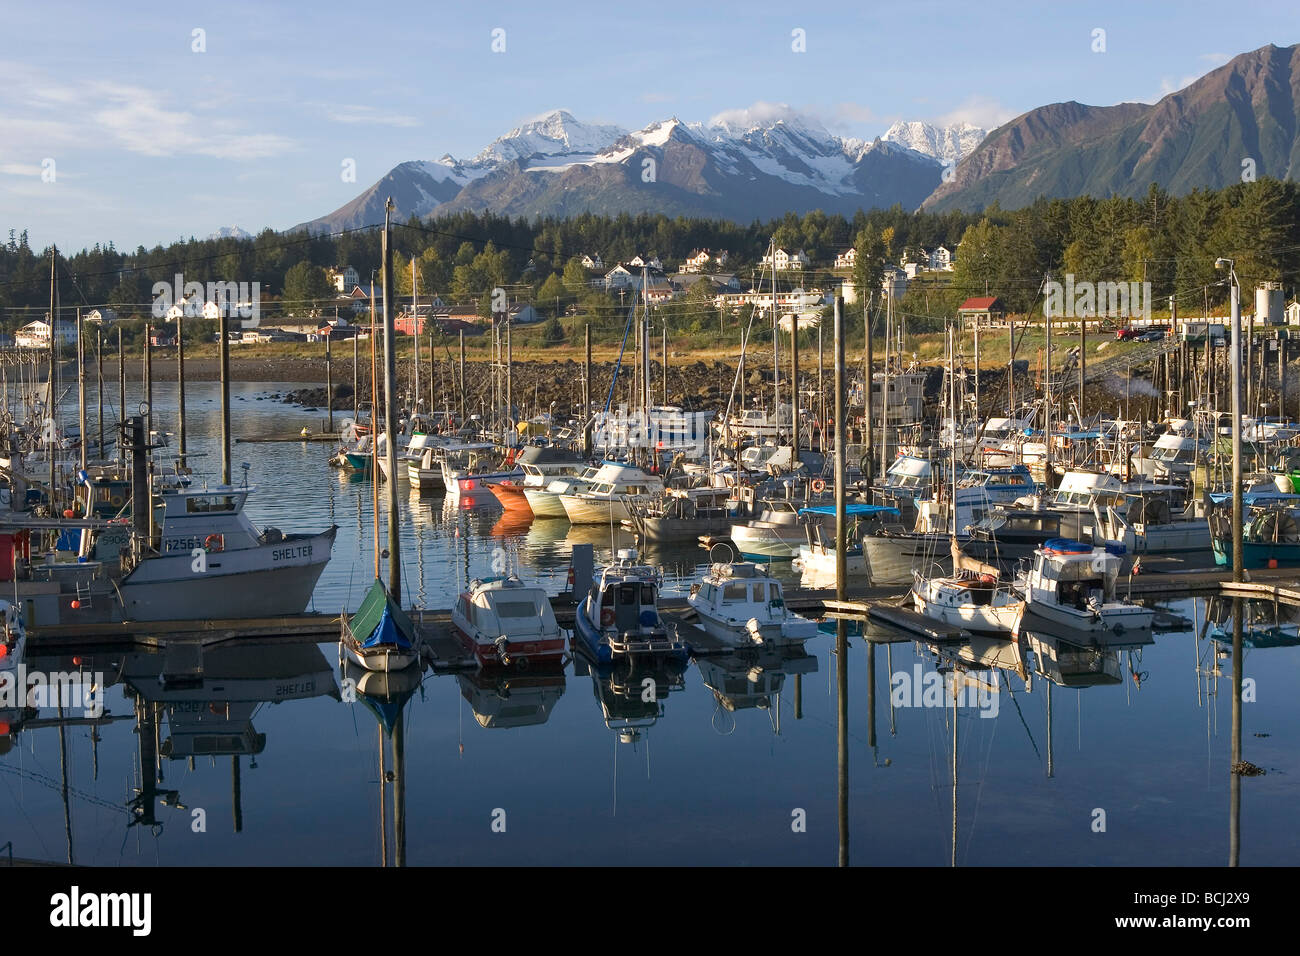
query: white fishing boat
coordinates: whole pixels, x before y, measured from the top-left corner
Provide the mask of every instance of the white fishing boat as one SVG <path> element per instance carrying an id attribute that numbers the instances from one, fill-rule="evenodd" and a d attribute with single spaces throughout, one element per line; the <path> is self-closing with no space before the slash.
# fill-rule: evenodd
<path id="1" fill-rule="evenodd" d="M 154 541 L 123 555 L 123 577 L 118 586 L 124 618 L 130 621 L 189 620 L 265 617 L 302 613 L 308 606 L 317 582 L 331 556 L 337 525 L 317 534 L 287 534 L 271 526 L 258 533 L 243 510 L 254 486 L 176 490 L 155 497 L 155 507 L 162 512 Z"/>
<path id="2" fill-rule="evenodd" d="M 600 466 L 585 468 L 580 474 L 550 479 L 543 484 L 530 483 L 525 479 L 524 496 L 535 518 L 560 518 L 567 519 L 567 513 L 560 499 L 562 495 L 575 493 L 587 490 L 594 484 L 596 476 L 600 471 Z"/>
<path id="3" fill-rule="evenodd" d="M 984 632 L 1012 632 L 1025 602 L 1009 581 L 1004 580 L 991 570 L 982 572 L 960 567 L 950 575 L 929 577 L 917 570 L 911 593 L 917 609 L 923 615 L 959 628 Z"/>
<path id="4" fill-rule="evenodd" d="M 452 631 L 459 641 L 476 659 L 480 667 L 514 667 L 521 670 L 563 661 L 566 641 L 558 625 L 548 596 L 543 588 L 526 585 L 516 576 L 473 580 L 467 590 L 460 595 L 451 613 Z"/>
<path id="5" fill-rule="evenodd" d="M 775 498 L 763 501 L 757 517 L 747 522 L 732 524 L 730 528 L 730 538 L 740 555 L 749 560 L 769 561 L 788 560 L 794 558 L 805 538 L 805 531 L 798 521 L 801 501 Z"/>
<path id="6" fill-rule="evenodd" d="M 462 506 L 473 506 L 484 503 L 495 503 L 497 500 L 490 487 L 491 483 L 523 476 L 522 469 L 512 461 L 504 461 L 490 445 L 487 449 L 477 449 L 448 451 L 441 460 L 442 477 L 447 500 Z"/>
<path id="7" fill-rule="evenodd" d="M 632 517 L 629 505 L 650 503 L 662 493 L 665 485 L 659 476 L 649 474 L 639 467 L 623 463 L 606 461 L 602 463 L 589 490 L 560 495 L 560 500 L 571 524 L 618 524 Z"/>
<path id="8" fill-rule="evenodd" d="M 1122 558 L 1104 548 L 1069 539 L 1054 539 L 1036 551 L 1030 570 L 1017 580 L 1017 588 L 1024 594 L 1027 614 L 1064 626 L 1081 636 L 1149 630 L 1154 616 L 1153 610 L 1119 599 L 1115 593 Z"/>
<path id="9" fill-rule="evenodd" d="M 544 489 L 553 479 L 573 476 L 581 473 L 588 467 L 587 462 L 573 451 L 559 446 L 529 446 L 522 450 L 516 460 L 523 473 L 522 479 L 508 478 L 490 484 L 491 491 L 506 509 L 532 510 L 526 495 L 529 489 Z"/>
<path id="10" fill-rule="evenodd" d="M 657 597 L 663 580 L 660 569 L 637 563 L 635 549 L 618 549 L 613 563 L 602 569 L 600 577 L 576 611 L 574 637 L 587 654 L 599 664 L 612 663 L 615 659 L 672 657 L 685 661 L 688 649 L 678 637 L 674 628 L 663 621 L 657 607 Z"/>
<path id="11" fill-rule="evenodd" d="M 692 586 L 687 602 L 698 614 L 701 627 L 711 636 L 730 646 L 778 646 L 802 642 L 818 634 L 816 622 L 793 614 L 786 606 L 781 582 L 769 576 L 766 569 L 752 562 L 714 563 L 703 580 Z"/>

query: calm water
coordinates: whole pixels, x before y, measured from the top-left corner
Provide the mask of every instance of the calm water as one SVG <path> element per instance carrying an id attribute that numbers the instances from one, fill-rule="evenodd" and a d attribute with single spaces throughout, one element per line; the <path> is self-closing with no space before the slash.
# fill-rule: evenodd
<path id="1" fill-rule="evenodd" d="M 375 864 L 395 857 L 394 783 L 381 790 L 380 763 L 403 784 L 406 863 L 415 864 L 835 864 L 838 845 L 834 637 L 809 641 L 810 660 L 760 661 L 762 674 L 746 675 L 747 663 L 694 665 L 681 674 L 651 674 L 658 701 L 642 703 L 643 678 L 601 680 L 578 667 L 503 683 L 432 674 L 392 706 L 338 700 L 337 651 L 330 645 L 257 646 L 208 652 L 204 688 L 167 690 L 159 683 L 160 655 L 82 652 L 79 667 L 105 673 L 109 724 L 64 723 L 53 708 L 12 724 L 0 765 L 0 844 L 12 840 L 14 856 L 101 865 Z M 1006 645 L 980 648 L 1000 693 L 956 710 L 957 792 L 954 842 L 952 707 L 891 704 L 889 674 L 928 674 L 951 663 L 912 641 L 874 647 L 854 636 L 848 650 L 850 854 L 860 865 L 942 865 L 957 864 L 1225 864 L 1229 840 L 1230 661 L 1216 655 L 1230 605 L 1186 598 L 1163 609 L 1152 644 L 1069 661 L 1045 635 L 1033 647 L 1058 684 L 1036 675 L 1027 694 Z M 1244 756 L 1268 774 L 1242 780 L 1241 863 L 1294 864 L 1300 857 L 1293 815 L 1297 794 L 1297 625 L 1270 605 L 1249 606 L 1244 674 L 1254 681 L 1254 701 L 1244 704 Z M 401 486 L 405 588 L 418 604 L 444 608 L 467 575 L 489 574 L 494 548 L 502 547 L 522 576 L 560 590 L 573 541 L 595 542 L 598 562 L 609 553 L 608 532 L 576 533 L 563 522 L 505 527 L 497 513 L 444 512 L 441 500 L 410 498 Z M 372 573 L 370 485 L 350 482 L 325 466 L 328 444 L 236 445 L 260 491 L 248 506 L 256 523 L 300 531 L 340 524 L 334 557 L 315 594 L 318 611 L 356 605 Z M 275 387 L 244 385 L 235 394 L 234 433 L 251 436 L 316 424 L 320 416 L 258 399 Z M 212 450 L 211 471 L 219 471 L 217 390 L 201 384 L 188 392 L 190 447 Z M 672 590 L 682 591 L 705 562 L 698 548 L 660 554 Z M 31 667 L 70 669 L 70 656 L 28 659 Z M 154 407 L 165 409 L 173 386 L 157 387 Z M 618 730 L 621 717 L 643 724 L 634 734 Z"/>

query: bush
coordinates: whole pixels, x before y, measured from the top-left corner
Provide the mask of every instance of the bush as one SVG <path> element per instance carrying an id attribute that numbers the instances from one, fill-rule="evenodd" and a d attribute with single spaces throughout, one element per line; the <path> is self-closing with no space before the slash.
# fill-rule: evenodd
<path id="1" fill-rule="evenodd" d="M 542 333 L 542 343 L 546 346 L 551 346 L 564 344 L 567 340 L 566 334 L 562 325 L 557 318 L 552 318 L 544 325 Z"/>

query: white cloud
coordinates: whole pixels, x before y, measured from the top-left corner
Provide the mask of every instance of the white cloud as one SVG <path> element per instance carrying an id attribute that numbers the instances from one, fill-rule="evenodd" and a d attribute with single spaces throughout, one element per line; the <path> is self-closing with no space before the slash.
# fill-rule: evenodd
<path id="1" fill-rule="evenodd" d="M 1223 53 L 1205 53 L 1200 56 L 1200 59 L 1209 63 L 1214 67 L 1220 66 L 1230 61 L 1233 57 L 1229 54 Z"/>
<path id="2" fill-rule="evenodd" d="M 967 123 L 984 129 L 991 130 L 1018 116 L 1021 112 L 1009 108 L 989 97 L 979 94 L 973 94 L 954 109 L 934 119 L 934 124 L 941 126 L 953 126 Z"/>
<path id="3" fill-rule="evenodd" d="M 769 125 L 779 120 L 795 120 L 801 118 L 801 114 L 787 104 L 759 101 L 746 108 L 725 110 L 714 115 L 708 122 L 708 126 L 724 126 L 730 129 L 743 131 L 758 126 Z"/>

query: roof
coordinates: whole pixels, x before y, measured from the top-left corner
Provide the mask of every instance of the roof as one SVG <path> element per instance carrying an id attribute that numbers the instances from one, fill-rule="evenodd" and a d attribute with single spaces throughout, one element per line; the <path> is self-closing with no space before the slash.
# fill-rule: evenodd
<path id="1" fill-rule="evenodd" d="M 994 296 L 970 297 L 960 306 L 959 311 L 980 311 L 1005 310 L 998 297 Z"/>

